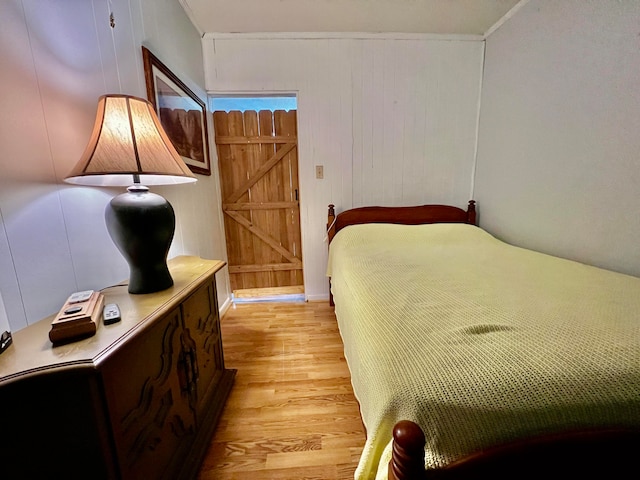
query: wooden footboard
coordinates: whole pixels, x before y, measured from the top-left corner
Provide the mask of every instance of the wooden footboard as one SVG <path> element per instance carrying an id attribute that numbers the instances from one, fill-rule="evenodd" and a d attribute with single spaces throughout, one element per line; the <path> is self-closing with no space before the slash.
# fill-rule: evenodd
<path id="1" fill-rule="evenodd" d="M 460 480 L 486 478 L 494 480 L 504 480 L 516 478 L 537 478 L 565 480 L 570 478 L 593 479 L 629 479 L 638 477 L 636 457 L 640 446 L 640 428 L 618 428 L 572 431 L 534 437 L 480 451 L 440 469 L 424 470 L 425 450 L 425 435 L 415 422 L 404 420 L 394 426 L 392 456 L 388 468 L 388 480 L 413 480 L 450 479 Z"/>

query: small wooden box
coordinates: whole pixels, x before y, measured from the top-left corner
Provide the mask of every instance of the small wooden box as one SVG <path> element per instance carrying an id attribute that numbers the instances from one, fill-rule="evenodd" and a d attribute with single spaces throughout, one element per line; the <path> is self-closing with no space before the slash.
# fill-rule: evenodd
<path id="1" fill-rule="evenodd" d="M 104 295 L 99 292 L 94 292 L 89 299 L 84 302 L 71 304 L 67 301 L 60 310 L 52 322 L 49 337 L 53 344 L 60 344 L 85 338 L 95 334 L 98 327 L 104 305 Z M 71 314 L 64 314 L 71 307 L 80 307 L 80 310 Z"/>

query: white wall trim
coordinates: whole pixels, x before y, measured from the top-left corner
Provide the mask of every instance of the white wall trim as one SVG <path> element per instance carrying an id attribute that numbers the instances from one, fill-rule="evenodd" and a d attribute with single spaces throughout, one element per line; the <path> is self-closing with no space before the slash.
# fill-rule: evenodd
<path id="1" fill-rule="evenodd" d="M 328 294 L 314 294 L 310 295 L 306 295 L 305 297 L 305 301 L 309 302 L 320 301 L 326 301 L 328 302 L 330 298 Z"/>
<path id="2" fill-rule="evenodd" d="M 486 37 L 483 35 L 469 35 L 437 34 L 407 33 L 380 33 L 358 32 L 261 32 L 241 33 L 212 32 L 203 34 L 203 39 L 249 39 L 258 40 L 281 39 L 296 39 L 300 40 L 311 39 L 315 40 L 320 39 L 356 39 L 379 40 L 430 40 L 453 41 L 482 41 Z"/>
<path id="3" fill-rule="evenodd" d="M 219 308 L 219 313 L 221 319 L 228 310 L 232 304 L 231 298 L 227 297 L 224 302 Z"/>
<path id="4" fill-rule="evenodd" d="M 485 39 L 487 38 L 502 26 L 506 22 L 511 18 L 525 5 L 530 1 L 528 0 L 521 0 L 513 7 L 502 17 L 493 25 L 486 31 L 483 37 Z"/>

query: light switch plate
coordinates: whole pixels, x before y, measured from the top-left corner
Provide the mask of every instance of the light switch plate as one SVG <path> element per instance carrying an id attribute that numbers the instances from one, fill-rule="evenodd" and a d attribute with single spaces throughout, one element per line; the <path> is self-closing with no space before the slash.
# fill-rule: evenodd
<path id="1" fill-rule="evenodd" d="M 324 178 L 323 171 L 323 165 L 316 165 L 315 168 L 315 173 L 316 179 L 322 179 Z"/>

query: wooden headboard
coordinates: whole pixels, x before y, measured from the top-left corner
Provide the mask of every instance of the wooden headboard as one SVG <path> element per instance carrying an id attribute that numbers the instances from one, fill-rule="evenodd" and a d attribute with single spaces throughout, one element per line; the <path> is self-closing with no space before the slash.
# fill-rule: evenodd
<path id="1" fill-rule="evenodd" d="M 354 208 L 340 213 L 336 217 L 334 204 L 330 204 L 328 210 L 327 235 L 330 242 L 338 231 L 345 227 L 350 225 L 370 223 L 386 223 L 411 225 L 435 223 L 464 223 L 476 225 L 476 217 L 475 200 L 470 200 L 466 211 L 457 207 L 445 205 L 428 205 L 405 207 L 386 207 L 374 206 Z"/>

